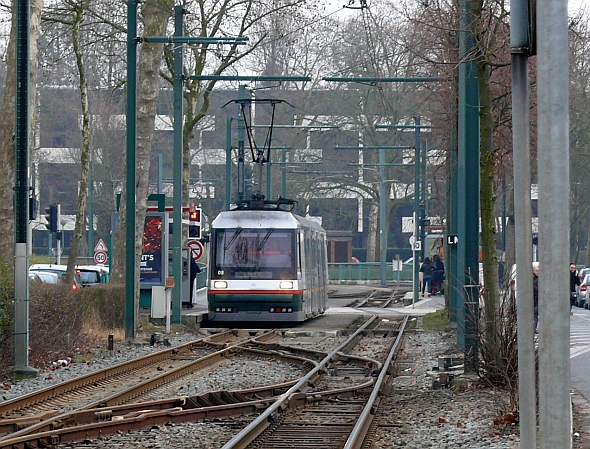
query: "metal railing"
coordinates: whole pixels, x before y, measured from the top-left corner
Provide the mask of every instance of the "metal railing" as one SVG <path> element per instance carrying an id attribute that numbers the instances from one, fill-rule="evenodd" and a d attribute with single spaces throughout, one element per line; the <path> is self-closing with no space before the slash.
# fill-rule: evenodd
<path id="1" fill-rule="evenodd" d="M 329 281 L 335 283 L 348 281 L 362 283 L 380 281 L 381 277 L 381 264 L 378 262 L 362 262 L 358 263 L 328 263 Z M 387 282 L 408 282 L 412 280 L 412 264 L 404 265 L 402 271 L 393 271 L 392 264 L 387 262 L 385 272 Z"/>

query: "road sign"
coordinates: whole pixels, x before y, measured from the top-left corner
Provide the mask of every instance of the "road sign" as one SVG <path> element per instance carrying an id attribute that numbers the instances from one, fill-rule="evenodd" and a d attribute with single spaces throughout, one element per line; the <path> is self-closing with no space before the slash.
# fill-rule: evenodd
<path id="1" fill-rule="evenodd" d="M 456 246 L 458 243 L 458 236 L 449 234 L 448 236 L 447 234 L 447 245 L 450 246 Z"/>
<path id="2" fill-rule="evenodd" d="M 97 264 L 101 265 L 106 263 L 107 259 L 107 253 L 104 251 L 96 251 L 94 255 L 94 260 Z"/>
<path id="3" fill-rule="evenodd" d="M 204 250 L 203 246 L 200 241 L 194 240 L 189 242 L 188 243 L 187 245 L 191 252 L 191 255 L 195 261 L 198 261 L 203 255 Z"/>
<path id="4" fill-rule="evenodd" d="M 421 243 L 423 243 L 419 240 L 416 240 L 418 241 L 413 242 L 413 246 L 412 246 L 414 251 L 421 251 Z"/>
<path id="5" fill-rule="evenodd" d="M 101 238 L 96 245 L 94 249 L 95 252 L 101 251 L 106 252 L 108 251 L 107 247 L 105 243 Z"/>

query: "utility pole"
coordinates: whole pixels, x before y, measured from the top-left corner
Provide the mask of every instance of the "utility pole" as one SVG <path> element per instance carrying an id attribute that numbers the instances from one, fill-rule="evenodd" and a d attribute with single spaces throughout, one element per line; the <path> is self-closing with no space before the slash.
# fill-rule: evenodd
<path id="1" fill-rule="evenodd" d="M 464 348 L 465 364 L 466 371 L 473 371 L 478 356 L 477 339 L 477 331 L 479 288 L 479 156 L 480 149 L 479 90 L 477 76 L 477 63 L 472 57 L 474 45 L 474 37 L 470 31 L 472 21 L 470 0 L 466 0 L 463 9 L 460 37 L 460 57 L 461 63 L 459 67 L 458 144 L 457 208 L 456 212 L 457 236 L 457 308 L 449 313 L 456 313 L 457 329 L 457 341 L 459 346 Z"/>
<path id="2" fill-rule="evenodd" d="M 569 300 L 570 292 L 568 267 L 570 256 L 570 219 L 569 100 L 568 19 L 567 2 L 562 0 L 540 0 L 537 4 L 538 47 L 537 66 L 538 130 L 538 171 L 540 196 L 538 200 L 539 220 L 539 258 L 541 274 L 539 281 L 539 433 L 540 449 L 567 448 L 572 446 L 570 404 L 570 325 Z"/>
<path id="3" fill-rule="evenodd" d="M 520 440 L 522 448 L 535 448 L 537 440 L 537 403 L 536 382 L 530 382 L 530 375 L 536 371 L 535 360 L 533 293 L 532 258 L 532 230 L 530 134 L 528 59 L 529 55 L 534 54 L 535 24 L 530 21 L 531 13 L 528 0 L 514 0 L 511 6 L 510 25 L 512 72 L 512 107 L 514 172 L 519 176 L 513 176 L 514 186 L 515 241 L 517 288 L 517 315 L 518 331 L 517 335 L 518 353 L 518 386 L 520 410 Z M 505 249 L 505 234 L 506 221 L 502 220 L 504 248 Z"/>
<path id="4" fill-rule="evenodd" d="M 15 259 L 14 282 L 14 359 L 15 373 L 20 376 L 29 377 L 36 377 L 37 371 L 29 366 L 29 281 L 28 277 L 29 257 L 29 197 L 30 193 L 29 164 L 30 121 L 29 116 L 29 75 L 30 9 L 29 0 L 21 0 L 15 3 L 16 35 L 15 55 L 16 59 L 15 138 L 14 221 L 14 255 Z"/>

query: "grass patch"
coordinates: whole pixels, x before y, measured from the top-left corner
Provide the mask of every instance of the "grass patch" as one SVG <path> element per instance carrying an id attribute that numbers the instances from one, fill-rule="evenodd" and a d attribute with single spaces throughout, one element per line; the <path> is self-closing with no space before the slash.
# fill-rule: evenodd
<path id="1" fill-rule="evenodd" d="M 425 330 L 445 330 L 449 323 L 449 319 L 447 310 L 440 310 L 435 312 L 427 314 L 423 317 L 423 323 L 422 328 Z"/>

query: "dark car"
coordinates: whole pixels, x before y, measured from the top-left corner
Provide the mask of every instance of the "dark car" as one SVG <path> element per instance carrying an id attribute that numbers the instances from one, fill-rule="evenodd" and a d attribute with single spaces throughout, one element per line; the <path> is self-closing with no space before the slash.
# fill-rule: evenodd
<path id="1" fill-rule="evenodd" d="M 85 265 L 77 265 L 76 268 L 76 273 L 80 276 L 82 284 L 84 287 L 100 285 L 106 283 L 110 282 L 109 269 L 103 266 Z"/>

